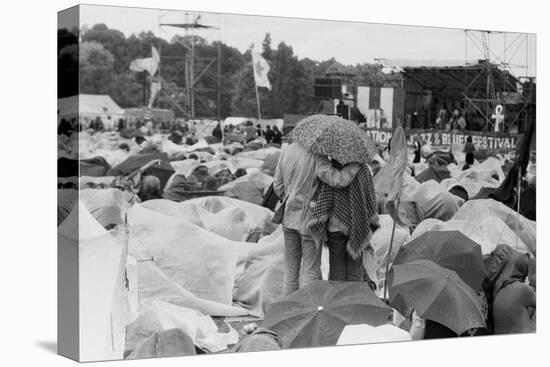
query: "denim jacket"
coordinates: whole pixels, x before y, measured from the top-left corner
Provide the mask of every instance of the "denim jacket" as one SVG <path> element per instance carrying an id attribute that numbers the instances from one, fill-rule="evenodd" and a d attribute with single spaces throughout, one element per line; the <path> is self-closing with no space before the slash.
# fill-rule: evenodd
<path id="1" fill-rule="evenodd" d="M 275 172 L 273 184 L 273 189 L 281 200 L 286 200 L 283 219 L 283 224 L 285 228 L 297 230 L 303 235 L 308 235 L 307 224 L 311 218 L 310 202 L 321 180 L 334 188 L 344 188 L 351 183 L 359 169 L 359 164 L 353 163 L 348 165 L 341 170 L 334 168 L 328 158 L 324 156 L 310 153 L 298 142 L 294 142 L 284 149 L 280 156 Z"/>

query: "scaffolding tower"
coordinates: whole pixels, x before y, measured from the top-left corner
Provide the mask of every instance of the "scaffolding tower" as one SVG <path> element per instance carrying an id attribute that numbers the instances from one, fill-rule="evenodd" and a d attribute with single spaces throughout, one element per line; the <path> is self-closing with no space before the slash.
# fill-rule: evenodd
<path id="1" fill-rule="evenodd" d="M 505 32 L 498 32 L 466 29 L 465 34 L 465 61 L 468 67 L 468 51 L 472 46 L 479 51 L 483 58 L 481 63 L 484 67 L 478 68 L 465 68 L 464 82 L 465 86 L 463 96 L 466 103 L 466 107 L 477 112 L 483 117 L 484 123 L 483 130 L 495 131 L 495 124 L 498 118 L 496 112 L 499 105 L 505 106 L 507 101 L 506 96 L 513 94 L 516 98 L 516 102 L 519 106 L 519 110 L 511 121 L 504 116 L 503 130 L 509 132 L 517 123 L 522 116 L 524 124 L 528 123 L 534 118 L 529 115 L 528 105 L 532 102 L 531 89 L 525 94 L 521 82 L 519 87 L 516 82 L 527 79 L 523 76 L 515 77 L 513 70 L 518 68 L 528 70 L 528 61 L 529 49 L 528 34 L 520 34 L 508 43 Z M 503 34 L 503 48 L 501 53 L 497 55 L 493 50 L 490 37 L 492 33 Z M 525 49 L 525 64 L 511 64 L 521 48 Z M 485 89 L 482 93 L 473 87 L 481 77 L 485 79 Z"/>
<path id="2" fill-rule="evenodd" d="M 175 59 L 184 60 L 183 101 L 183 108 L 179 102 L 168 93 L 167 96 L 175 107 L 179 109 L 188 119 L 196 119 L 196 104 L 200 104 L 205 110 L 209 111 L 210 116 L 216 116 L 218 120 L 221 118 L 220 103 L 221 105 L 221 41 L 217 43 L 217 57 L 200 57 L 196 55 L 196 47 L 199 31 L 209 30 L 218 31 L 220 28 L 200 23 L 201 15 L 197 13 L 191 17 L 191 14 L 185 12 L 185 19 L 183 23 L 170 22 L 164 23 L 159 17 L 159 27 L 169 27 L 183 29 L 183 36 L 176 39 L 178 43 L 184 47 L 184 56 L 161 56 L 161 64 L 163 59 Z M 197 83 L 204 78 L 215 78 L 216 88 L 197 87 Z M 207 95 L 216 94 L 216 106 L 215 111 L 208 101 Z M 207 73 L 215 64 L 218 67 L 214 77 Z"/>

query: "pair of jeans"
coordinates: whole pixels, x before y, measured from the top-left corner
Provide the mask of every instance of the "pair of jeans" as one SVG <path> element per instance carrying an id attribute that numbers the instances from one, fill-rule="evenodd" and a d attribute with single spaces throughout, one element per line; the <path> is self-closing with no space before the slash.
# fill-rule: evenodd
<path id="1" fill-rule="evenodd" d="M 329 262 L 329 280 L 342 281 L 364 281 L 364 272 L 362 263 L 360 258 L 355 260 L 347 253 L 346 246 L 349 238 L 342 232 L 328 232 Z"/>
<path id="2" fill-rule="evenodd" d="M 312 282 L 321 279 L 321 246 L 316 245 L 312 237 L 308 236 L 302 235 L 296 229 L 283 228 L 284 234 L 284 257 L 285 261 L 284 270 L 283 296 L 289 295 L 300 288 L 306 286 Z"/>

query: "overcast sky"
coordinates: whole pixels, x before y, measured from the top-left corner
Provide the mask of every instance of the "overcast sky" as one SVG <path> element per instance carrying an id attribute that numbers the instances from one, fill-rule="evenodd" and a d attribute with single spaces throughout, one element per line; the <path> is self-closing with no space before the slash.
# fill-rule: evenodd
<path id="1" fill-rule="evenodd" d="M 354 64 L 366 62 L 374 62 L 374 58 L 458 60 L 462 61 L 482 58 L 479 42 L 475 42 L 465 36 L 464 30 L 456 29 L 404 26 L 290 18 L 207 13 L 201 13 L 200 23 L 217 27 L 220 31 L 202 30 L 197 33 L 210 41 L 219 40 L 244 52 L 253 42 L 259 47 L 267 32 L 271 33 L 273 49 L 283 41 L 291 46 L 300 59 L 306 57 L 319 61 L 334 57 L 343 64 Z M 175 34 L 183 34 L 183 30 L 170 27 L 159 27 L 160 22 L 185 22 L 185 11 L 166 11 L 136 8 L 82 5 L 80 13 L 81 25 L 90 27 L 98 23 L 105 23 L 108 27 L 122 31 L 126 36 L 144 31 L 152 31 L 155 35 L 170 40 Z M 504 62 L 504 49 L 507 45 L 506 62 L 523 67 L 527 63 L 527 68 L 514 67 L 513 71 L 516 76 L 534 76 L 536 71 L 536 40 L 533 34 L 528 35 L 527 43 L 523 34 L 506 32 L 502 33 L 491 33 L 488 37 L 493 60 L 496 60 L 495 56 Z M 475 32 L 471 36 L 480 40 L 481 32 Z M 188 15 L 190 22 L 197 13 Z"/>

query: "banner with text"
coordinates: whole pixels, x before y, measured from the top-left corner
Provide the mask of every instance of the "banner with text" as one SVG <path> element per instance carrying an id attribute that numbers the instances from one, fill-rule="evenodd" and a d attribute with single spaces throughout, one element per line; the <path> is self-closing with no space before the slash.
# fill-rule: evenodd
<path id="1" fill-rule="evenodd" d="M 472 136 L 472 141 L 476 148 L 488 149 L 511 150 L 515 149 L 521 135 L 500 133 L 473 131 L 455 131 L 455 132 L 432 129 L 406 129 L 405 132 L 409 145 L 412 145 L 412 136 L 417 133 L 424 140 L 435 146 L 450 146 L 452 138 L 453 147 L 456 145 L 461 146 L 465 144 L 468 136 Z M 375 143 L 384 145 L 388 144 L 394 129 L 377 129 L 367 128 L 366 130 L 369 134 Z"/>

